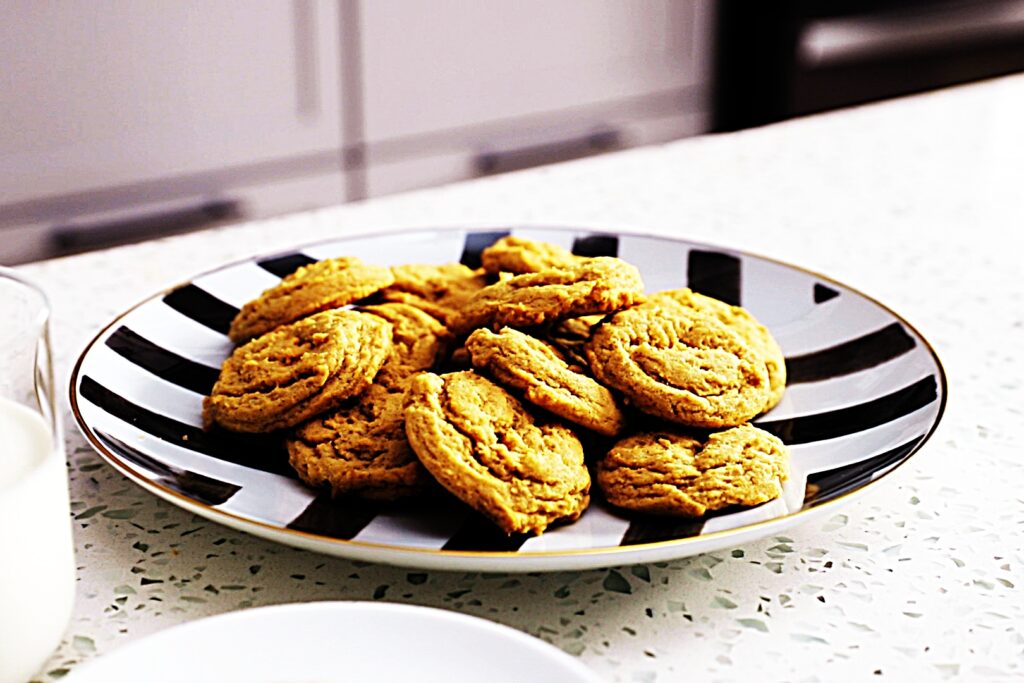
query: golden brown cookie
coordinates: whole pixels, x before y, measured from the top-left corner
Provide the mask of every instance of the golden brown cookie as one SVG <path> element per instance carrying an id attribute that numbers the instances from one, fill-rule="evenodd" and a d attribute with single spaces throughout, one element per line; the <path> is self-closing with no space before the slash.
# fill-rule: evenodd
<path id="1" fill-rule="evenodd" d="M 204 400 L 204 422 L 208 427 L 215 423 L 229 430 L 243 432 L 268 432 L 293 426 L 330 409 L 367 388 L 388 355 L 391 345 L 392 326 L 382 318 L 345 309 L 334 309 L 316 314 L 289 325 L 282 326 L 237 348 L 224 363 L 210 396 Z"/>
<path id="2" fill-rule="evenodd" d="M 240 343 L 317 312 L 342 307 L 368 296 L 392 283 L 393 277 L 389 268 L 364 263 L 356 257 L 341 257 L 320 261 L 300 268 L 286 277 L 277 285 L 265 291 L 256 299 L 245 304 L 231 323 L 228 335 L 233 342 Z"/>
<path id="3" fill-rule="evenodd" d="M 756 353 L 760 354 L 765 363 L 768 373 L 770 392 L 768 401 L 761 411 L 766 411 L 773 407 L 780 401 L 785 390 L 787 375 L 784 355 L 779 345 L 769 331 L 747 310 L 695 292 L 687 288 L 659 292 L 650 298 L 654 301 L 664 297 L 703 313 L 713 315 L 725 324 L 738 331 Z"/>
<path id="4" fill-rule="evenodd" d="M 507 272 L 516 274 L 533 273 L 548 269 L 572 266 L 582 259 L 561 247 L 550 243 L 536 241 L 514 236 L 505 236 L 481 252 L 481 261 L 484 271 L 493 274 Z"/>
<path id="5" fill-rule="evenodd" d="M 663 298 L 617 313 L 597 328 L 585 348 L 591 370 L 600 382 L 622 392 L 640 410 L 664 419 L 691 426 L 716 428 L 742 424 L 759 413 L 767 402 L 770 390 L 765 362 L 739 334 L 714 317 Z"/>
<path id="6" fill-rule="evenodd" d="M 495 522 L 505 533 L 524 532 L 542 533 L 555 520 L 576 520 L 588 504 L 590 481 L 580 442 L 569 429 L 561 425 L 539 423 L 508 392 L 480 375 L 468 371 L 442 375 L 423 373 L 412 379 L 406 400 L 406 433 L 413 448 L 422 463 L 438 482 L 457 497 Z"/>
<path id="7" fill-rule="evenodd" d="M 608 502 L 619 507 L 653 514 L 695 517 L 733 505 L 754 506 L 779 497 L 782 493 L 782 483 L 788 476 L 788 451 L 778 438 L 753 426 L 745 425 L 712 434 L 704 440 L 677 432 L 641 433 L 619 441 L 600 462 L 595 477 Z"/>
<path id="8" fill-rule="evenodd" d="M 335 495 L 353 495 L 368 499 L 394 500 L 416 494 L 425 488 L 431 479 L 412 451 L 405 434 L 403 398 L 408 381 L 418 372 L 431 369 L 444 352 L 451 335 L 440 322 L 421 310 L 407 304 L 390 303 L 360 308 L 363 312 L 381 317 L 393 326 L 391 351 L 370 387 L 360 396 L 300 426 L 286 442 L 290 462 L 302 480 L 313 486 L 328 485 Z"/>
<path id="9" fill-rule="evenodd" d="M 520 390 L 528 401 L 560 417 L 604 435 L 613 436 L 622 431 L 624 417 L 611 392 L 592 378 L 573 368 L 548 344 L 516 330 L 505 327 L 497 335 L 484 328 L 473 331 L 466 342 L 474 367 L 487 372 L 501 384 Z"/>
<path id="10" fill-rule="evenodd" d="M 405 434 L 404 392 L 374 384 L 351 405 L 347 405 L 305 423 L 286 442 L 290 463 L 302 480 L 315 487 L 329 486 L 335 495 L 351 495 L 374 500 L 396 500 L 414 495 L 424 490 L 433 481 L 413 453 Z"/>
<path id="11" fill-rule="evenodd" d="M 572 266 L 515 276 L 482 289 L 470 299 L 451 327 L 456 334 L 462 334 L 484 325 L 523 327 L 538 325 L 562 318 L 614 311 L 634 304 L 643 297 L 643 283 L 638 270 L 633 266 L 615 257 L 597 257 L 584 259 Z"/>
<path id="12" fill-rule="evenodd" d="M 415 306 L 401 303 L 388 303 L 361 307 L 360 311 L 378 316 L 391 323 L 393 330 L 390 354 L 373 382 L 391 389 L 404 389 L 404 383 L 415 373 L 433 368 L 446 354 L 453 335 L 438 320 Z"/>
<path id="13" fill-rule="evenodd" d="M 459 311 L 474 294 L 488 285 L 488 276 L 481 270 L 473 270 L 458 262 L 441 265 L 413 264 L 392 267 L 395 282 L 380 292 L 378 298 L 383 301 L 406 303 L 421 309 L 447 325 L 455 318 Z"/>

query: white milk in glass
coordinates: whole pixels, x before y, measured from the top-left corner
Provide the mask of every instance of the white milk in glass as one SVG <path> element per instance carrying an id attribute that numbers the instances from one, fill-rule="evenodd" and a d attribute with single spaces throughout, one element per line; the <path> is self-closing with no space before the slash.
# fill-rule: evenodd
<path id="1" fill-rule="evenodd" d="M 49 429 L 40 414 L 0 396 L 0 683 L 24 683 L 34 676 L 59 644 L 71 613 L 74 593 L 74 570 L 66 470 L 61 446 L 52 443 Z"/>

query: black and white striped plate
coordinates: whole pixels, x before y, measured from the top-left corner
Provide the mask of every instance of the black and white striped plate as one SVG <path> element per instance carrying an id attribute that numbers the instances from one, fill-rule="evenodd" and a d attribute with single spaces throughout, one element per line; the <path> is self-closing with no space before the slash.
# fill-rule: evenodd
<path id="1" fill-rule="evenodd" d="M 823 276 L 745 253 L 674 239 L 546 228 L 515 228 L 508 230 L 421 230 L 316 243 L 289 252 L 228 265 L 142 302 L 114 320 L 89 343 L 72 372 L 70 402 L 82 432 L 104 459 L 133 481 L 181 507 L 225 525 L 294 546 L 349 558 L 426 568 L 511 571 L 564 570 L 664 560 L 732 546 L 773 533 L 827 511 L 870 486 L 914 454 L 934 431 L 943 411 L 947 387 L 941 365 L 927 342 L 904 320 L 880 304 Z M 661 521 L 623 516 L 596 500 L 578 522 L 532 537 L 507 537 L 462 507 L 414 505 L 389 507 L 338 502 L 299 483 L 283 455 L 263 438 L 203 432 L 200 407 L 232 346 L 225 334 L 238 308 L 302 264 L 329 257 L 351 254 L 382 265 L 460 261 L 476 268 L 482 248 L 508 233 L 553 242 L 585 255 L 617 255 L 640 267 L 649 292 L 685 286 L 747 308 L 772 331 L 786 354 L 790 383 L 782 402 L 756 423 L 781 438 L 791 447 L 793 472 L 783 497 L 758 507 L 712 515 L 697 521 Z"/>

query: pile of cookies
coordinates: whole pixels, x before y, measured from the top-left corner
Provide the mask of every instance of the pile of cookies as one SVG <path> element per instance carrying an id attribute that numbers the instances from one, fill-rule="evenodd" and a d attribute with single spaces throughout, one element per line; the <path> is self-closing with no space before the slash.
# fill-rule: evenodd
<path id="1" fill-rule="evenodd" d="M 787 474 L 787 453 L 781 441 L 747 422 L 779 402 L 787 382 L 782 352 L 768 331 L 745 310 L 682 288 L 647 295 L 638 269 L 617 257 L 578 257 L 559 246 L 507 236 L 483 251 L 480 270 L 457 264 L 380 267 L 346 256 L 304 266 L 242 308 L 228 333 L 236 344 L 203 408 L 206 426 L 283 437 L 289 460 L 301 479 L 314 487 L 329 487 L 335 495 L 388 501 L 425 494 L 439 485 L 486 516 L 507 533 L 542 533 L 551 523 L 575 521 L 590 503 L 591 469 L 606 501 L 619 508 L 661 515 L 697 516 L 726 507 L 756 505 L 778 497 Z"/>

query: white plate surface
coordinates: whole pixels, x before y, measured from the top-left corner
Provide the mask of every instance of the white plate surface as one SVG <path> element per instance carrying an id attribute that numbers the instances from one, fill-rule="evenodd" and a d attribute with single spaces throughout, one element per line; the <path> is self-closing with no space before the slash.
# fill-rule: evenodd
<path id="1" fill-rule="evenodd" d="M 599 679 L 578 660 L 549 644 L 511 628 L 478 618 L 438 609 L 394 604 L 354 602 L 325 602 L 264 607 L 212 617 L 177 626 L 121 647 L 73 671 L 65 680 L 69 683 L 119 683 L 144 680 L 148 683 L 344 683 L 359 681 L 477 682 L 504 683 L 527 681 L 570 683 L 596 683 Z"/>

